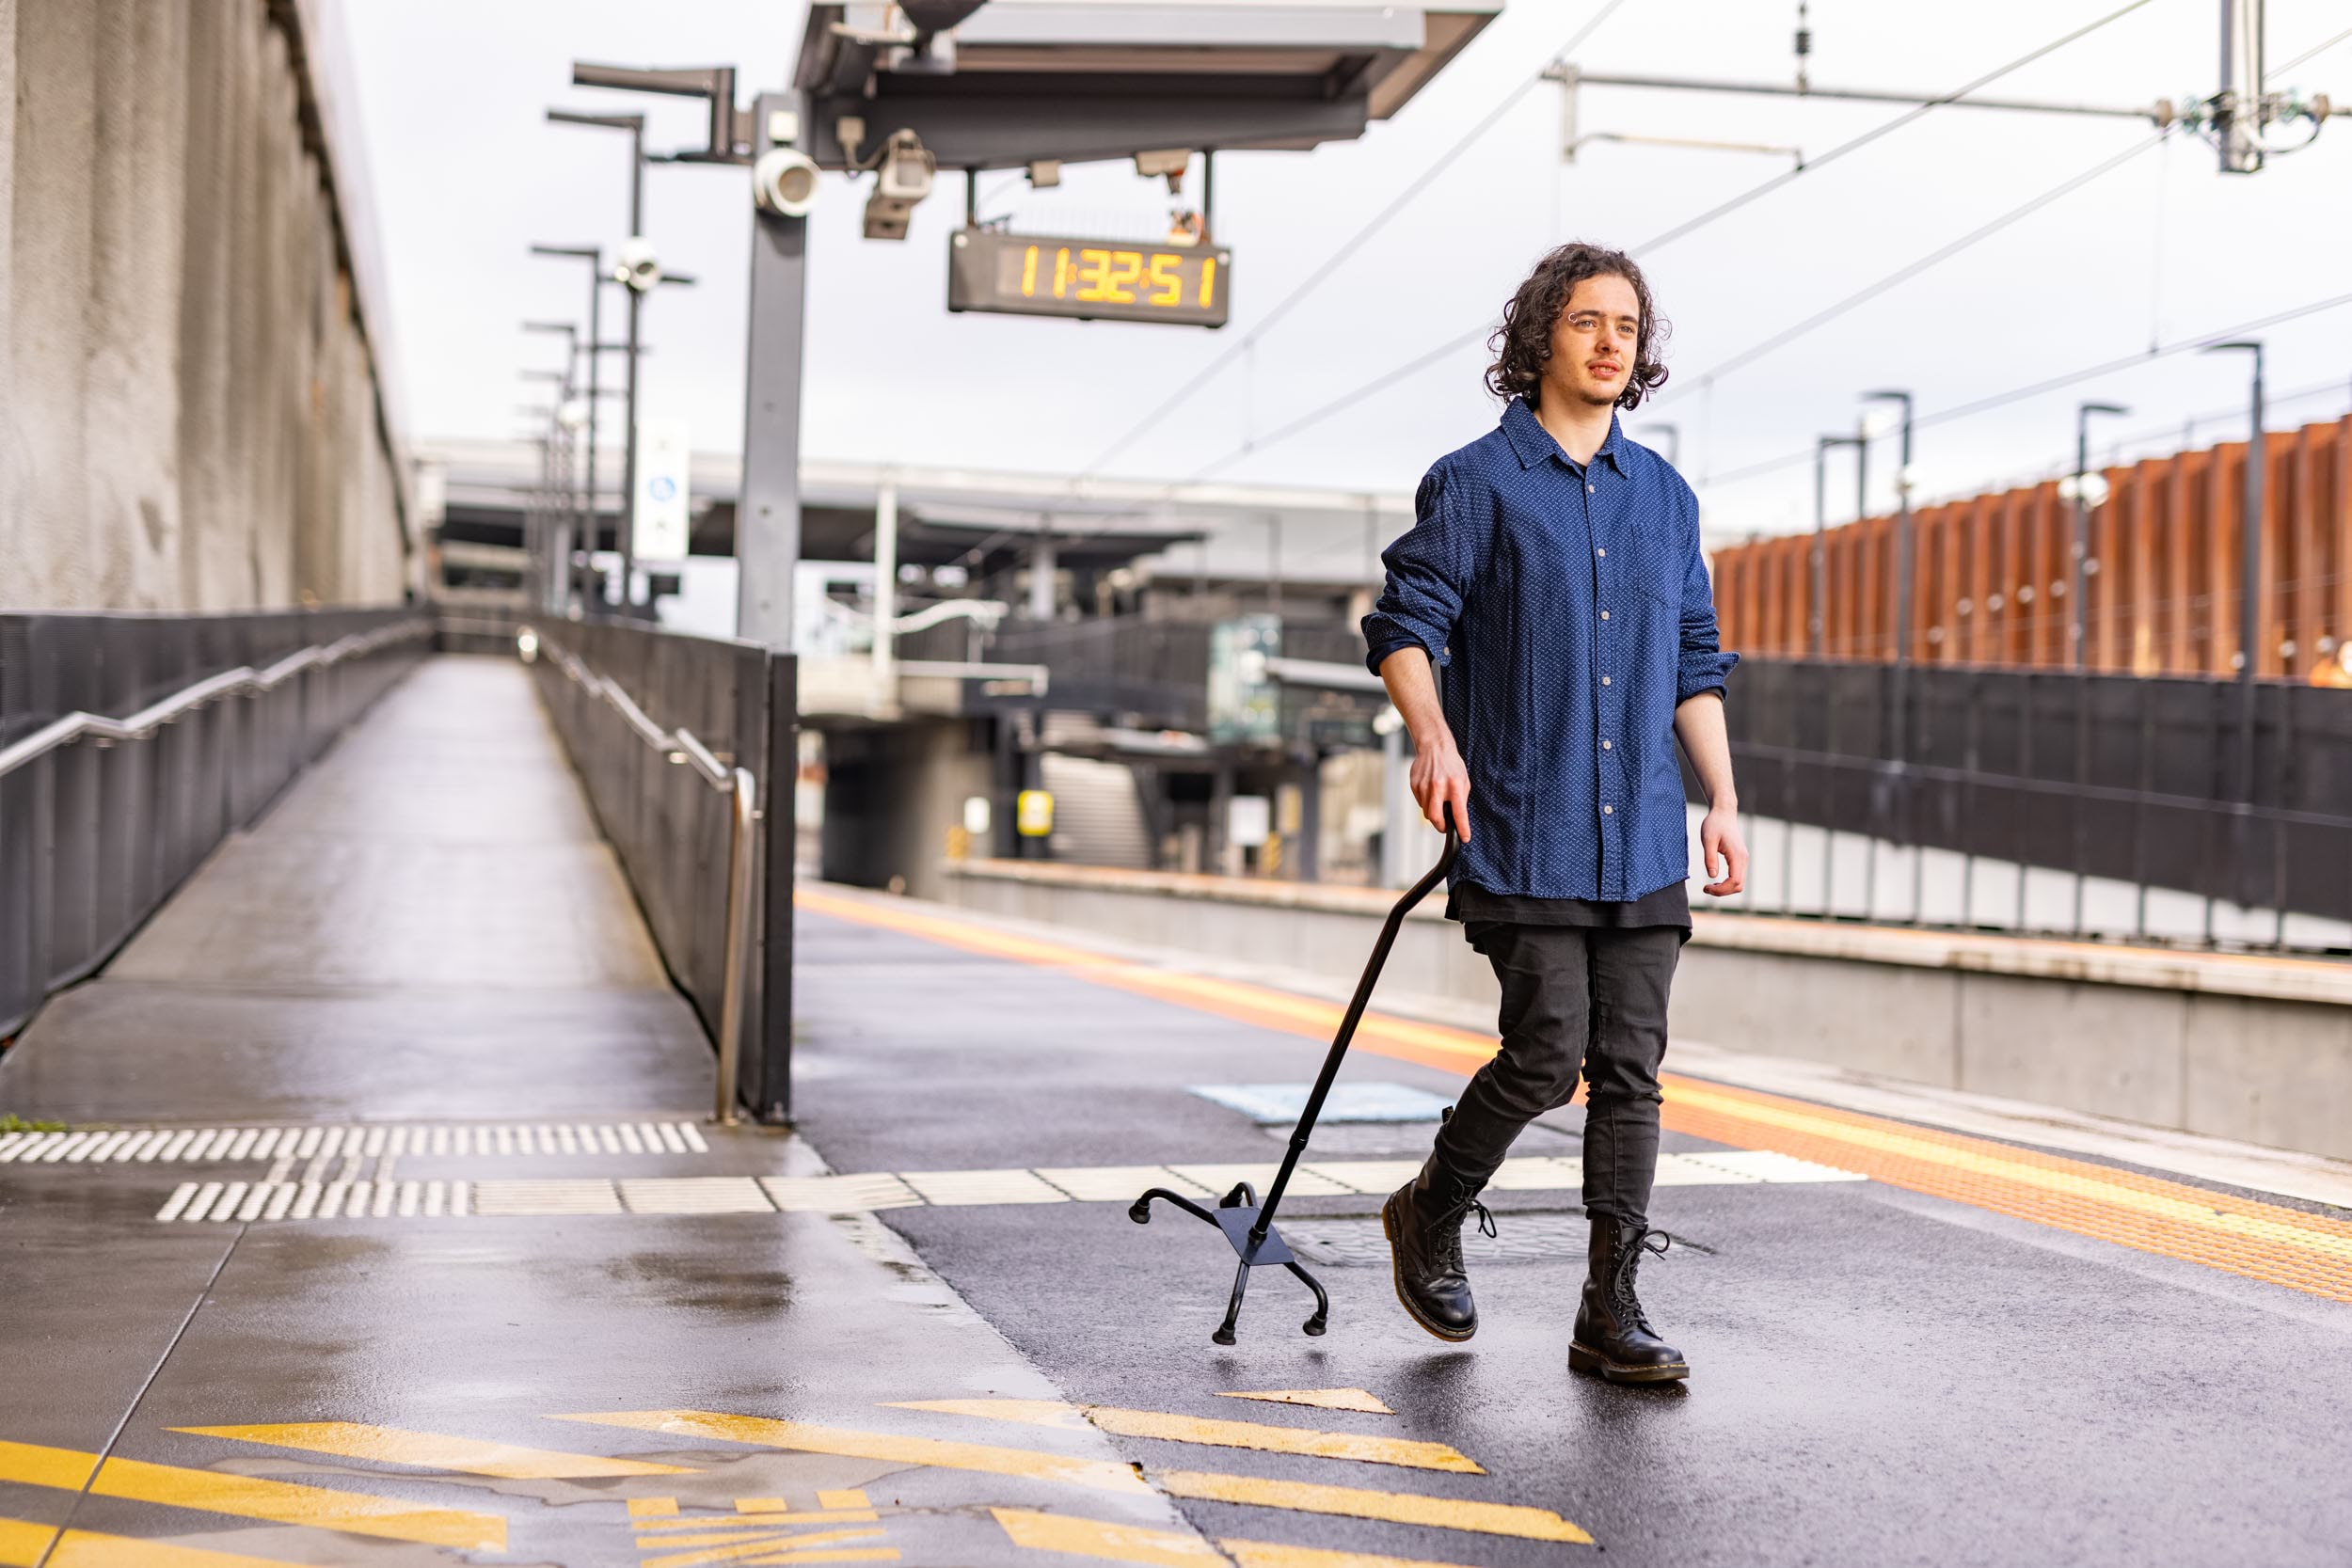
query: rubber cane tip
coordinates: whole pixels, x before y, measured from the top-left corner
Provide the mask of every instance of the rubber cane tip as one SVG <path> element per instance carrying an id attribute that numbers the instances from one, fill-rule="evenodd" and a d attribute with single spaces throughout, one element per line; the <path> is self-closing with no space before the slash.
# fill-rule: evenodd
<path id="1" fill-rule="evenodd" d="M 1138 1200 L 1128 1209 L 1128 1216 L 1135 1224 L 1143 1225 L 1150 1223 L 1151 1213 L 1148 1200 Z"/>
<path id="2" fill-rule="evenodd" d="M 1220 1328 L 1211 1335 L 1214 1342 L 1221 1346 L 1233 1346 L 1236 1342 L 1236 1336 L 1231 1328 Z"/>
<path id="3" fill-rule="evenodd" d="M 1309 1319 L 1303 1326 L 1304 1332 L 1311 1337 L 1322 1337 L 1327 1333 L 1327 1322 L 1319 1315 Z"/>

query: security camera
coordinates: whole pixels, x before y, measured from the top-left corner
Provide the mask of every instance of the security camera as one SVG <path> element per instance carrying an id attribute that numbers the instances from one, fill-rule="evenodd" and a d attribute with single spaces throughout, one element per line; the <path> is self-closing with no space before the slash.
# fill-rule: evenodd
<path id="1" fill-rule="evenodd" d="M 613 278 L 641 294 L 650 291 L 660 282 L 661 270 L 651 242 L 642 237 L 631 237 L 621 244 Z"/>
<path id="2" fill-rule="evenodd" d="M 775 147 L 760 156 L 752 169 L 755 202 L 758 211 L 785 217 L 803 217 L 811 210 L 818 191 L 818 166 L 805 154 L 789 147 Z"/>
<path id="3" fill-rule="evenodd" d="M 894 131 L 886 145 L 876 176 L 875 187 L 865 211 L 864 233 L 866 238 L 904 240 L 914 207 L 932 192 L 936 166 L 935 159 L 912 130 Z"/>

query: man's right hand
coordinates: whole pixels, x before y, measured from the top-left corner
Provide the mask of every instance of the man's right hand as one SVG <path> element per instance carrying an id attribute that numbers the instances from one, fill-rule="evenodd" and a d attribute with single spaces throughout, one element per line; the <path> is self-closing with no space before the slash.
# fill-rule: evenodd
<path id="1" fill-rule="evenodd" d="M 1416 738 L 1416 750 L 1409 774 L 1409 786 L 1424 816 L 1434 828 L 1444 831 L 1443 808 L 1451 803 L 1454 822 L 1466 844 L 1471 836 L 1467 806 L 1470 785 L 1466 767 L 1450 734 L 1440 730 L 1437 735 Z"/>

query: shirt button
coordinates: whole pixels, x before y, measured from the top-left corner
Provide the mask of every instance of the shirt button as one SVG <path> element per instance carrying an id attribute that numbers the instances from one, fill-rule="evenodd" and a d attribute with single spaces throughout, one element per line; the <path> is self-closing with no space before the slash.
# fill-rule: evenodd
<path id="1" fill-rule="evenodd" d="M 1604 803 L 1603 810 L 1604 815 L 1613 815 L 1613 806 Z"/>
<path id="2" fill-rule="evenodd" d="M 1587 488 L 1588 494 L 1597 493 L 1597 486 L 1592 484 L 1588 483 Z"/>
<path id="3" fill-rule="evenodd" d="M 1601 678 L 1600 684 L 1606 687 L 1611 685 L 1611 677 L 1604 675 Z"/>
<path id="4" fill-rule="evenodd" d="M 1606 621 L 1610 619 L 1610 613 L 1607 610 L 1600 610 L 1600 619 Z"/>
<path id="5" fill-rule="evenodd" d="M 1596 553 L 1597 557 L 1605 558 L 1606 553 L 1605 548 L 1597 548 Z"/>
<path id="6" fill-rule="evenodd" d="M 1601 743 L 1601 750 L 1608 751 L 1613 749 L 1613 743 L 1605 738 Z"/>

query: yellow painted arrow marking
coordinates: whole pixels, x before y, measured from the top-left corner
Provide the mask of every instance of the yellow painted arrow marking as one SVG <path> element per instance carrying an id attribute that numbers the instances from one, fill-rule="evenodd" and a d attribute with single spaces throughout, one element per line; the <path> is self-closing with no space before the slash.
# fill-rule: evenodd
<path id="1" fill-rule="evenodd" d="M 565 1414 L 549 1418 L 698 1437 L 794 1451 L 814 1452 L 914 1465 L 967 1470 L 1075 1485 L 1094 1490 L 1131 1495 L 1148 1495 L 1151 1490 L 1131 1467 L 1112 1462 L 1079 1459 L 1048 1452 L 912 1437 L 745 1416 L 686 1410 Z"/>
<path id="2" fill-rule="evenodd" d="M 45 1557 L 50 1568 L 303 1568 L 279 1560 L 179 1545 L 164 1542 L 72 1529 L 59 1533 L 56 1527 L 0 1518 L 0 1564 L 9 1568 L 35 1568 Z"/>
<path id="3" fill-rule="evenodd" d="M 1173 1497 L 1376 1520 L 1534 1540 L 1591 1544 L 1593 1539 L 1583 1528 L 1549 1511 L 1535 1508 L 1213 1473 L 1178 1471 L 1154 1474 L 1159 1486 Z"/>
<path id="4" fill-rule="evenodd" d="M 1081 1416 L 1102 1430 L 1119 1435 L 1353 1461 L 1462 1474 L 1484 1474 L 1483 1467 L 1457 1450 L 1441 1443 L 1198 1418 L 1099 1405 L 1070 1405 L 1036 1401 L 954 1400 L 903 1402 L 895 1407 L 1045 1426 L 1066 1426 Z"/>
<path id="5" fill-rule="evenodd" d="M 0 1441 L 0 1480 L 78 1492 L 96 1468 L 88 1488 L 94 1495 L 462 1549 L 503 1551 L 506 1544 L 506 1522 L 502 1516 L 456 1510 L 421 1509 L 387 1497 L 115 1458 L 100 1463 L 97 1454 Z"/>
<path id="6" fill-rule="evenodd" d="M 345 1422 L 321 1422 L 178 1428 L 173 1431 L 286 1449 L 513 1480 L 574 1479 L 691 1474 L 688 1467 L 550 1450 L 401 1429 Z"/>
<path id="7" fill-rule="evenodd" d="M 1322 1389 L 1260 1391 L 1236 1391 L 1221 1393 L 1218 1397 L 1249 1400 L 1383 1415 L 1394 1415 L 1394 1411 L 1378 1398 L 1360 1388 L 1327 1388 Z"/>

